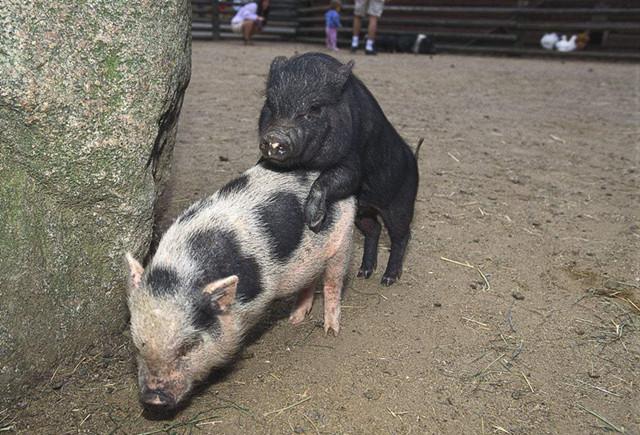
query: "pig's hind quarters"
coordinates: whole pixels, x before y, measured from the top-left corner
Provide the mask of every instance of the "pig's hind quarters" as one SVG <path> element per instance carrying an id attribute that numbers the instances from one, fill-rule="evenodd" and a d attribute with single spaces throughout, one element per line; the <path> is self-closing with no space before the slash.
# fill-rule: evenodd
<path id="1" fill-rule="evenodd" d="M 323 248 L 326 253 L 324 269 L 321 276 L 323 285 L 324 303 L 324 330 L 327 335 L 331 330 L 336 336 L 340 329 L 340 301 L 344 284 L 350 264 L 353 247 L 353 230 L 355 214 L 355 201 L 352 197 L 346 200 L 340 201 L 330 208 L 330 220 L 333 226 L 332 233 Z M 315 278 L 312 283 L 302 289 L 298 294 L 296 304 L 289 318 L 291 323 L 296 325 L 302 322 L 311 309 L 317 281 Z"/>
<path id="2" fill-rule="evenodd" d="M 413 218 L 415 202 L 418 186 L 418 180 L 417 165 L 412 155 L 413 162 L 408 166 L 407 172 L 398 191 L 393 193 L 389 202 L 382 206 L 379 198 L 374 199 L 370 197 L 370 192 L 361 192 L 358 210 L 355 221 L 358 228 L 364 235 L 364 246 L 362 262 L 357 275 L 366 279 L 371 276 L 377 265 L 378 245 L 381 232 L 381 225 L 378 220 L 378 216 L 380 216 L 388 232 L 391 243 L 390 253 L 386 269 L 381 280 L 382 285 L 390 286 L 401 277 L 404 256 L 411 236 L 410 225 Z"/>

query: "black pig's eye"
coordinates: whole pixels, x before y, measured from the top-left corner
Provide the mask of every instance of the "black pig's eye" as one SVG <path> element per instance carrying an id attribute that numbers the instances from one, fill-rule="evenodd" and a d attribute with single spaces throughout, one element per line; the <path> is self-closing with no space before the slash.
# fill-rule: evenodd
<path id="1" fill-rule="evenodd" d="M 306 120 L 310 120 L 314 117 L 319 116 L 322 110 L 323 109 L 319 106 L 312 106 L 309 110 L 304 116 L 304 117 Z"/>

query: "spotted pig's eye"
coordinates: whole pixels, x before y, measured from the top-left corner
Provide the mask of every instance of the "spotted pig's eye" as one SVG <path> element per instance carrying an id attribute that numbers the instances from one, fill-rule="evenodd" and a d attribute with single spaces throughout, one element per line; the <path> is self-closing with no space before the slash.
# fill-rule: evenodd
<path id="1" fill-rule="evenodd" d="M 185 356 L 196 348 L 201 344 L 201 340 L 199 339 L 192 339 L 194 340 L 189 340 L 185 342 L 178 348 L 177 352 L 177 356 L 179 357 L 183 357 Z"/>

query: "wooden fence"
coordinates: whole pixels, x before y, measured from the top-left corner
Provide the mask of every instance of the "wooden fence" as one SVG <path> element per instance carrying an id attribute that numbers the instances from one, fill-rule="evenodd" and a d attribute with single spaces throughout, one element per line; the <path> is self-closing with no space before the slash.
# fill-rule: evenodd
<path id="1" fill-rule="evenodd" d="M 602 58 L 640 60 L 640 0 L 387 0 L 379 26 L 379 33 L 392 35 L 427 33 L 433 37 L 439 52 L 472 52 Z M 324 13 L 329 0 L 271 0 L 272 10 L 262 38 L 294 39 L 302 42 L 324 43 Z M 193 37 L 199 32 L 215 37 L 229 37 L 229 22 L 234 12 L 230 2 L 215 2 L 203 0 L 193 0 Z M 539 44 L 540 37 L 549 31 L 569 35 L 588 32 L 591 40 L 584 50 L 567 53 L 543 50 Z M 339 44 L 348 47 L 351 35 L 353 0 L 345 0 L 341 14 L 343 27 L 339 32 Z M 362 26 L 366 32 L 366 18 Z"/>

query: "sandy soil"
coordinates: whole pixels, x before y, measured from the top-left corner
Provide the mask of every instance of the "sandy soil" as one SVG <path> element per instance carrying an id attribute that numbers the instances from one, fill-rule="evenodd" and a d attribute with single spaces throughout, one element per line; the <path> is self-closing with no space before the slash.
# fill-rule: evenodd
<path id="1" fill-rule="evenodd" d="M 420 157 L 421 183 L 411 242 L 401 282 L 388 289 L 379 285 L 380 270 L 368 281 L 352 278 L 344 295 L 342 329 L 339 338 L 325 337 L 319 324 L 321 301 L 317 301 L 310 320 L 294 328 L 286 320 L 287 305 L 281 304 L 261 326 L 235 367 L 208 385 L 172 420 L 154 420 L 142 413 L 138 404 L 134 364 L 126 333 L 111 346 L 97 346 L 75 364 L 61 370 L 27 397 L 15 398 L 15 408 L 0 410 L 0 428 L 11 426 L 24 433 L 162 433 L 194 433 L 487 434 L 600 433 L 617 430 L 640 434 L 640 167 L 640 67 L 636 65 L 484 57 L 380 55 L 376 58 L 339 53 L 341 60 L 356 59 L 356 71 L 378 99 L 386 113 L 409 144 L 426 138 Z M 268 64 L 274 56 L 316 50 L 317 46 L 261 43 L 246 48 L 235 42 L 193 42 L 193 76 L 182 113 L 171 184 L 164 199 L 163 228 L 192 201 L 210 193 L 257 161 L 256 126 Z M 361 258 L 362 239 L 358 233 L 352 277 Z M 386 248 L 379 263 L 386 264 Z"/>

